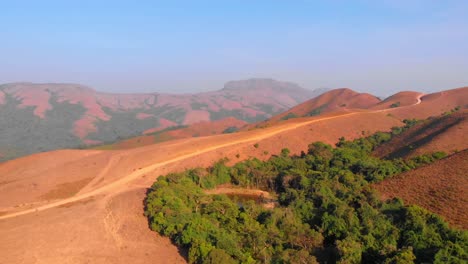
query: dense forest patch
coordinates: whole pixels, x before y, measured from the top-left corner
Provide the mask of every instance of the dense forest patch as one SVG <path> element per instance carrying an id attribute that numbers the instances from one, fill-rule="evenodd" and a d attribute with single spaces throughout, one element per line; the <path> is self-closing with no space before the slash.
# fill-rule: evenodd
<path id="1" fill-rule="evenodd" d="M 408 206 L 398 199 L 381 202 L 370 184 L 429 163 L 444 157 L 444 153 L 419 156 L 407 160 L 397 159 L 385 160 L 374 157 L 370 154 L 377 146 L 391 139 L 392 133 L 379 133 L 349 142 L 342 137 L 335 147 L 319 142 L 311 143 L 307 151 L 298 156 L 289 156 L 289 151 L 284 148 L 279 156 L 273 156 L 267 161 L 253 159 L 238 163 L 230 167 L 225 164 L 227 160 L 221 160 L 208 169 L 192 169 L 159 177 L 149 192 L 146 201 L 146 214 L 149 220 L 151 229 L 171 238 L 174 243 L 188 249 L 188 262 L 193 263 L 402 263 L 462 263 L 467 260 L 468 242 L 468 232 L 452 229 L 438 216 L 416 206 Z M 215 188 L 222 184 L 230 184 L 240 188 L 265 190 L 278 198 L 278 206 L 267 208 L 253 201 L 237 202 L 226 195 L 207 194 L 206 190 Z M 414 121 L 407 121 L 402 131 L 414 125 Z"/>

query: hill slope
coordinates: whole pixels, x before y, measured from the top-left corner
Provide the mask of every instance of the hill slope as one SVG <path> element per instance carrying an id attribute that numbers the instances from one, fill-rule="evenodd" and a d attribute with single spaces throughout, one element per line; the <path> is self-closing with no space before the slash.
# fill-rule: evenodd
<path id="1" fill-rule="evenodd" d="M 194 137 L 207 136 L 225 133 L 231 133 L 237 131 L 242 127 L 247 124 L 247 122 L 231 117 L 220 120 L 212 121 L 204 121 L 186 126 L 180 126 L 168 127 L 164 129 L 158 129 L 145 131 L 144 135 L 124 140 L 118 141 L 114 143 L 92 147 L 95 149 L 104 149 L 108 150 L 125 149 L 139 147 L 172 140 Z"/>
<path id="2" fill-rule="evenodd" d="M 288 117 L 300 117 L 320 115 L 321 114 L 339 110 L 356 109 L 366 109 L 379 103 L 381 101 L 376 97 L 366 93 L 359 93 L 347 88 L 340 89 L 335 89 L 331 91 L 323 93 L 323 94 L 315 98 L 309 100 L 289 110 L 270 119 L 272 121 L 288 119 Z"/>
<path id="3" fill-rule="evenodd" d="M 402 198 L 406 203 L 415 204 L 441 215 L 450 223 L 456 226 L 464 229 L 468 229 L 468 194 L 466 191 L 468 188 L 468 179 L 467 175 L 468 167 L 468 149 L 415 170 L 404 173 L 375 185 L 375 188 L 381 192 L 383 199 L 388 199 L 396 197 Z"/>
<path id="4" fill-rule="evenodd" d="M 388 117 L 378 122 L 381 122 L 392 118 L 399 121 L 403 121 L 411 108 L 412 105 L 424 105 L 428 104 L 432 105 L 430 109 L 423 110 L 427 115 L 419 115 L 419 117 L 425 118 L 430 115 L 440 115 L 443 111 L 447 111 L 457 105 L 460 110 L 459 99 L 464 97 L 463 89 L 457 89 L 444 91 L 444 94 L 452 94 L 447 98 L 444 96 L 436 96 L 435 100 L 426 100 L 426 98 L 430 98 L 439 93 L 426 95 L 416 92 L 400 92 L 382 101 L 371 95 L 363 93 L 358 93 L 346 88 L 328 91 L 317 97 L 309 100 L 285 112 L 272 117 L 267 120 L 242 126 L 243 123 L 235 119 L 225 119 L 213 122 L 206 122 L 196 123 L 187 127 L 170 127 L 166 129 L 147 130 L 148 135 L 115 142 L 114 144 L 102 146 L 106 149 L 116 149 L 136 147 L 171 140 L 190 137 L 205 136 L 213 134 L 228 133 L 239 130 L 245 131 L 257 128 L 268 127 L 292 118 L 331 115 L 356 111 L 365 111 L 369 110 L 376 111 L 385 112 L 389 111 Z M 318 111 L 316 110 L 318 105 L 327 106 Z M 454 133 L 460 133 L 462 128 L 458 128 Z M 391 105 L 398 101 L 399 103 L 397 107 Z M 447 149 L 451 146 L 446 146 L 446 152 L 451 152 Z M 447 104 L 440 108 L 440 104 Z M 452 145 L 452 150 L 457 150 Z M 100 145 L 99 149 L 103 149 Z"/>
<path id="5" fill-rule="evenodd" d="M 405 158 L 438 151 L 443 151 L 450 154 L 458 150 L 468 149 L 468 137 L 466 133 L 468 129 L 468 110 L 465 109 L 455 113 L 434 118 L 428 120 L 418 124 L 402 134 L 396 136 L 389 142 L 382 145 L 375 150 L 375 156 L 382 157 L 396 158 L 398 157 Z"/>
<path id="6" fill-rule="evenodd" d="M 0 85 L 0 161 L 42 151 L 115 141 L 119 139 L 140 135 L 146 130 L 181 125 L 187 125 L 203 121 L 215 121 L 230 117 L 247 122 L 253 122 L 265 119 L 317 95 L 320 91 L 315 92 L 304 89 L 294 84 L 267 79 L 249 79 L 251 80 L 229 82 L 220 91 L 176 95 L 156 93 L 140 94 L 116 94 L 102 93 L 81 85 L 67 84 L 46 84 L 16 83 Z"/>

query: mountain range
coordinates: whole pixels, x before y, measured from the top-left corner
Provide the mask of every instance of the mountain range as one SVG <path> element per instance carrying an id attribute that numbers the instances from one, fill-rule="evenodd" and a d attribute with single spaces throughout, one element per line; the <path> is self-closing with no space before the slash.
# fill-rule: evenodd
<path id="1" fill-rule="evenodd" d="M 310 90 L 302 88 L 295 84 L 268 79 L 248 79 L 250 80 L 231 81 L 218 91 L 189 94 L 148 93 L 140 94 L 116 94 L 99 92 L 88 87 L 76 84 L 57 84 L 12 83 L 0 85 L 0 161 L 39 152 L 63 148 L 74 148 L 112 142 L 123 139 L 174 127 L 185 126 L 200 122 L 219 121 L 227 127 L 260 121 L 286 110 L 327 90 L 324 89 Z"/>

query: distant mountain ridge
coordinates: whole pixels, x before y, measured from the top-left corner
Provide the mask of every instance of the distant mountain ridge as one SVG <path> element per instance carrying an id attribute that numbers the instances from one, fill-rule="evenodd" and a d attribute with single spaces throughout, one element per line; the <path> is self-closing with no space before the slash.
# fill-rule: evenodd
<path id="1" fill-rule="evenodd" d="M 271 79 L 250 79 L 227 82 L 223 89 L 217 91 L 187 94 L 146 93 L 134 94 L 125 94 L 103 93 L 79 84 L 57 84 L 12 83 L 0 85 L 0 161 L 42 151 L 103 143 L 139 135 L 145 131 L 162 129 L 173 126 L 188 125 L 204 121 L 213 121 L 232 118 L 248 122 L 256 122 L 270 117 L 318 95 L 325 90 L 308 90 L 288 82 L 282 82 Z"/>

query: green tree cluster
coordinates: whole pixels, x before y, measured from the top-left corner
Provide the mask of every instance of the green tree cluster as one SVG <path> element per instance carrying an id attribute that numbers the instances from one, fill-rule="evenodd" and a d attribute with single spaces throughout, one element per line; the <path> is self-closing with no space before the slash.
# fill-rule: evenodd
<path id="1" fill-rule="evenodd" d="M 310 143 L 307 153 L 296 156 L 289 156 L 289 150 L 284 149 L 279 156 L 273 156 L 267 161 L 251 159 L 229 167 L 224 159 L 207 169 L 194 169 L 159 177 L 152 187 L 146 199 L 146 213 L 152 229 L 172 239 L 174 243 L 188 249 L 188 262 L 193 263 L 411 263 L 463 263 L 467 260 L 468 242 L 468 232 L 452 229 L 439 217 L 416 206 L 405 206 L 400 199 L 383 202 L 378 199 L 370 184 L 444 157 L 444 152 L 421 156 L 408 160 L 383 160 L 372 156 L 372 151 L 379 145 L 390 140 L 393 134 L 380 132 L 368 137 L 350 141 L 341 138 L 335 148 L 321 142 Z M 249 201 L 240 202 L 231 196 L 206 194 L 205 190 L 227 183 L 240 187 L 260 189 L 271 193 L 278 197 L 278 205 L 272 209 L 266 208 L 260 203 Z"/>

